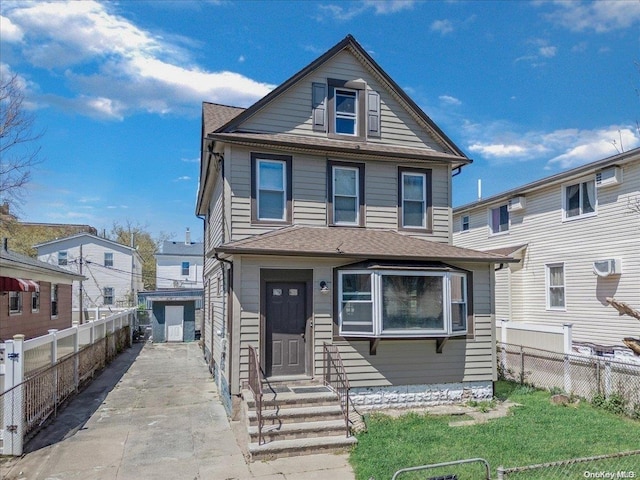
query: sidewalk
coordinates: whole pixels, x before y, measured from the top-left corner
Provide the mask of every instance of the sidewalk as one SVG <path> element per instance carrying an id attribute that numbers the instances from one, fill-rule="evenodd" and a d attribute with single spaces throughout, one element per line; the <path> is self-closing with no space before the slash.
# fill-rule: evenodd
<path id="1" fill-rule="evenodd" d="M 345 455 L 323 455 L 303 456 L 247 464 L 238 445 L 212 379 L 197 344 L 149 344 L 136 345 L 122 354 L 96 378 L 92 384 L 70 403 L 54 422 L 26 445 L 26 455 L 0 465 L 0 478 L 11 480 L 209 480 L 246 480 L 250 479 L 273 480 L 295 479 L 299 480 L 324 479 L 347 480 L 355 478 Z"/>

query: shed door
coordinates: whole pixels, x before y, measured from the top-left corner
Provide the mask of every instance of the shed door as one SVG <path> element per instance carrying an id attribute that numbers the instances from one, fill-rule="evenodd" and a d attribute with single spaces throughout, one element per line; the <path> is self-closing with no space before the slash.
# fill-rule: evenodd
<path id="1" fill-rule="evenodd" d="M 166 337 L 168 342 L 182 342 L 183 340 L 184 306 L 165 306 L 165 313 Z"/>
<path id="2" fill-rule="evenodd" d="M 267 282 L 266 301 L 266 366 L 267 374 L 272 376 L 287 375 L 305 374 L 305 338 L 306 318 L 305 283 L 297 282 Z"/>

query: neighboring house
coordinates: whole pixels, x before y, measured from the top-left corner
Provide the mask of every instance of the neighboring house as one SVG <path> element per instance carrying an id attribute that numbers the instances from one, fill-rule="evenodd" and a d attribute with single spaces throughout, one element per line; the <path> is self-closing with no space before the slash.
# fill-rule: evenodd
<path id="1" fill-rule="evenodd" d="M 597 346 L 621 346 L 623 337 L 640 337 L 640 322 L 632 317 L 621 315 L 605 301 L 610 296 L 638 309 L 640 304 L 640 148 L 584 165 L 454 209 L 454 245 L 462 247 L 469 247 L 511 255 L 521 260 L 496 271 L 496 319 L 517 322 L 534 322 L 553 325 L 572 324 L 573 342 L 593 344 Z"/>
<path id="2" fill-rule="evenodd" d="M 72 326 L 72 282 L 83 279 L 83 277 L 54 266 L 8 250 L 6 238 L 0 254 L 0 342 L 11 339 L 14 335 L 23 334 L 27 339 L 47 334 L 50 329 L 61 330 Z"/>
<path id="3" fill-rule="evenodd" d="M 185 242 L 167 241 L 163 242 L 160 252 L 155 254 L 156 260 L 156 286 L 157 290 L 171 288 L 203 289 L 204 242 L 191 242 L 191 237 L 189 229 L 186 229 Z"/>
<path id="4" fill-rule="evenodd" d="M 249 372 L 249 345 L 257 349 L 263 371 L 271 379 L 322 378 L 324 343 L 339 347 L 356 403 L 372 406 L 404 406 L 492 396 L 492 383 L 496 378 L 494 319 L 492 289 L 494 265 L 512 260 L 508 257 L 451 246 L 451 174 L 471 162 L 350 35 L 248 109 L 203 103 L 201 175 L 195 213 L 205 217 L 205 327 L 203 335 L 205 353 L 227 407 L 235 403 Z"/>
<path id="5" fill-rule="evenodd" d="M 110 240 L 86 233 L 71 236 L 36 245 L 39 260 L 87 277 L 87 281 L 81 283 L 76 281 L 73 285 L 73 309 L 79 311 L 81 302 L 83 310 L 96 307 L 125 307 L 134 305 L 139 291 L 143 290 L 142 273 L 142 258 L 135 249 Z M 80 299 L 80 288 L 82 288 L 82 303 Z"/>

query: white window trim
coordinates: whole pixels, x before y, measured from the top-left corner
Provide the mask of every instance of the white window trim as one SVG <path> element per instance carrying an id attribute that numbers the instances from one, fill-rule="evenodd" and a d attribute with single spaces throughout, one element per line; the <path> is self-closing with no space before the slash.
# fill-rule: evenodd
<path id="1" fill-rule="evenodd" d="M 568 222 L 597 216 L 598 208 L 598 189 L 595 183 L 595 177 L 587 177 L 567 182 L 562 184 L 561 192 L 562 212 L 562 222 Z M 582 183 L 593 182 L 594 184 L 594 191 L 595 195 L 594 202 L 594 212 L 582 213 L 571 217 L 567 216 L 566 189 L 571 186 L 578 184 L 582 185 Z M 582 189 L 580 186 L 580 197 L 582 200 Z M 582 201 L 579 209 L 582 210 Z"/>
<path id="2" fill-rule="evenodd" d="M 256 216 L 259 221 L 286 221 L 287 217 L 287 162 L 282 160 L 277 160 L 257 158 L 256 161 L 256 203 L 257 201 L 256 210 Z M 283 187 L 282 191 L 278 190 L 265 190 L 265 191 L 281 193 L 283 198 L 283 210 L 281 218 L 263 217 L 260 216 L 260 203 L 261 201 L 260 196 L 262 190 L 260 186 L 260 181 L 261 165 L 268 163 L 282 165 L 282 173 Z"/>
<path id="3" fill-rule="evenodd" d="M 38 292 L 32 292 L 31 297 L 31 311 L 32 313 L 36 313 L 40 311 L 40 293 Z M 34 298 L 37 298 L 37 308 L 33 309 L 33 304 Z"/>
<path id="4" fill-rule="evenodd" d="M 190 262 L 186 261 L 187 262 L 181 262 L 181 275 L 184 276 L 189 276 L 190 270 L 190 266 L 191 266 Z M 186 265 L 186 272 L 188 273 L 185 273 L 185 263 Z"/>
<path id="5" fill-rule="evenodd" d="M 114 263 L 114 256 L 113 252 L 104 252 L 104 266 L 108 268 L 109 268 L 113 267 Z M 111 263 L 111 265 L 107 265 L 107 256 L 110 255 Z"/>
<path id="6" fill-rule="evenodd" d="M 59 315 L 59 293 L 57 284 L 51 284 L 50 297 L 50 309 L 51 318 L 57 318 Z M 56 312 L 54 315 L 54 310 L 53 306 L 55 302 L 56 308 L 55 308 Z"/>
<path id="7" fill-rule="evenodd" d="M 421 272 L 401 270 L 350 270 L 346 269 L 338 271 L 338 290 L 337 294 L 339 334 L 346 337 L 408 338 L 445 337 L 463 336 L 467 335 L 469 326 L 466 320 L 464 330 L 454 331 L 452 326 L 450 280 L 452 276 L 462 276 L 464 280 L 463 290 L 467 315 L 469 311 L 469 299 L 467 295 L 467 275 L 462 272 Z M 407 276 L 430 276 L 443 278 L 443 307 L 444 329 L 417 330 L 394 329 L 382 330 L 382 279 L 384 275 Z M 342 326 L 343 276 L 350 274 L 371 274 L 372 333 L 364 332 L 343 331 Z"/>
<path id="8" fill-rule="evenodd" d="M 488 218 L 489 236 L 494 236 L 509 235 L 511 228 L 511 216 L 508 211 L 508 204 L 500 204 L 499 206 L 493 207 L 488 208 L 487 214 Z M 502 208 L 503 206 L 507 206 L 507 212 L 509 217 L 507 226 L 507 230 L 503 231 L 495 232 L 493 226 L 493 218 L 492 211 L 496 209 Z"/>
<path id="9" fill-rule="evenodd" d="M 545 264 L 545 290 L 546 306 L 546 310 L 551 311 L 567 311 L 566 278 L 566 270 L 564 262 L 558 262 L 554 263 Z M 550 291 L 551 287 L 550 268 L 553 267 L 562 267 L 563 280 L 563 284 L 562 286 L 563 290 L 564 306 L 561 307 L 557 306 L 551 306 L 551 298 Z"/>
<path id="10" fill-rule="evenodd" d="M 358 136 L 359 128 L 358 116 L 359 108 L 359 91 L 355 89 L 340 87 L 331 87 L 334 88 L 333 97 L 334 102 L 333 117 L 333 131 L 337 135 L 342 135 L 356 137 Z M 355 93 L 354 106 L 354 114 L 339 113 L 337 109 L 337 98 L 340 91 Z M 337 132 L 337 124 L 338 118 L 353 119 L 354 121 L 354 132 L 352 133 Z"/>
<path id="11" fill-rule="evenodd" d="M 68 256 L 68 251 L 64 250 L 66 251 L 58 251 L 57 254 L 57 265 L 60 266 L 67 266 L 69 261 Z M 62 257 L 61 259 L 61 254 L 63 255 L 64 259 L 64 263 L 61 263 Z"/>
<path id="12" fill-rule="evenodd" d="M 403 171 L 401 174 L 402 210 L 402 227 L 408 229 L 414 228 L 423 229 L 427 229 L 427 175 L 423 173 Z M 422 185 L 422 202 L 423 208 L 422 225 L 405 225 L 405 215 L 406 211 L 405 206 L 406 201 L 404 187 L 404 180 L 405 176 L 415 176 L 422 177 L 423 182 Z M 416 200 L 408 200 L 414 202 Z"/>
<path id="13" fill-rule="evenodd" d="M 103 304 L 106 305 L 115 305 L 115 288 L 113 287 L 103 287 Z M 111 296 L 110 294 L 111 302 L 112 303 L 106 303 L 106 299 L 107 297 L 106 292 L 107 288 L 111 290 Z"/>
<path id="14" fill-rule="evenodd" d="M 470 230 L 470 215 L 462 215 L 460 219 L 460 232 L 462 233 L 469 232 Z M 467 220 L 467 229 L 464 228 L 465 223 L 464 221 L 465 217 Z"/>
<path id="15" fill-rule="evenodd" d="M 332 176 L 331 181 L 333 182 L 332 189 L 332 196 L 333 194 L 332 202 L 334 225 L 360 226 L 360 177 L 359 179 L 360 171 L 359 167 L 352 167 L 340 165 L 332 165 Z M 337 196 L 342 197 L 348 197 L 345 195 L 337 195 L 335 186 L 336 176 L 335 174 L 336 170 L 350 170 L 355 171 L 355 222 L 340 222 L 336 221 L 336 202 L 335 200 Z"/>

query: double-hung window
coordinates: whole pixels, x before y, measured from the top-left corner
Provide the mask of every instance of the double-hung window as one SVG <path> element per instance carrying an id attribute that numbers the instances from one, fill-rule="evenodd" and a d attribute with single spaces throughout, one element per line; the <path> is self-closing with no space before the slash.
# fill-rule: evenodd
<path id="1" fill-rule="evenodd" d="M 336 134 L 357 136 L 358 132 L 358 91 L 349 89 L 335 88 L 335 120 L 334 130 Z"/>
<path id="2" fill-rule="evenodd" d="M 291 223 L 291 157 L 278 155 L 260 154 L 252 154 L 252 222 L 281 223 Z"/>
<path id="3" fill-rule="evenodd" d="M 330 225 L 354 226 L 362 226 L 364 222 L 364 164 L 333 161 L 328 161 L 328 168 L 329 172 L 328 174 L 329 222 Z"/>
<path id="4" fill-rule="evenodd" d="M 190 275 L 189 274 L 190 265 L 188 261 L 186 261 L 181 263 L 181 275 L 186 276 Z"/>
<path id="5" fill-rule="evenodd" d="M 38 312 L 40 308 L 40 296 L 39 292 L 32 292 L 31 301 L 31 308 L 32 312 Z"/>
<path id="6" fill-rule="evenodd" d="M 597 201 L 596 194 L 595 179 L 564 186 L 564 194 L 563 198 L 564 208 L 564 219 L 570 219 L 588 216 L 595 215 Z"/>
<path id="7" fill-rule="evenodd" d="M 105 252 L 104 255 L 104 266 L 107 267 L 113 267 L 113 253 L 111 252 Z"/>
<path id="8" fill-rule="evenodd" d="M 68 263 L 68 258 L 67 251 L 59 251 L 57 255 L 58 257 L 58 265 L 61 266 L 66 266 Z"/>
<path id="9" fill-rule="evenodd" d="M 490 209 L 490 225 L 492 234 L 504 233 L 509 231 L 509 217 L 508 206 L 509 205 L 505 204 L 495 208 Z"/>
<path id="10" fill-rule="evenodd" d="M 461 230 L 464 231 L 469 231 L 470 227 L 470 219 L 469 215 L 466 215 L 461 217 Z"/>
<path id="11" fill-rule="evenodd" d="M 339 322 L 341 336 L 387 337 L 437 337 L 463 335 L 467 333 L 468 302 L 467 297 L 467 278 L 464 272 L 424 272 L 389 270 L 379 270 L 355 271 L 343 270 L 338 272 Z"/>
<path id="12" fill-rule="evenodd" d="M 564 268 L 564 264 L 560 263 L 561 264 L 551 264 L 546 266 L 547 296 L 547 309 L 557 309 L 564 310 L 566 306 L 565 303 L 565 289 Z"/>
<path id="13" fill-rule="evenodd" d="M 429 216 L 431 200 L 431 170 L 400 167 L 398 178 L 398 200 L 399 226 L 401 229 L 422 230 L 426 230 L 430 228 L 430 221 Z"/>
<path id="14" fill-rule="evenodd" d="M 112 287 L 104 287 L 103 290 L 103 304 L 106 305 L 113 305 L 114 303 L 114 288 Z"/>

